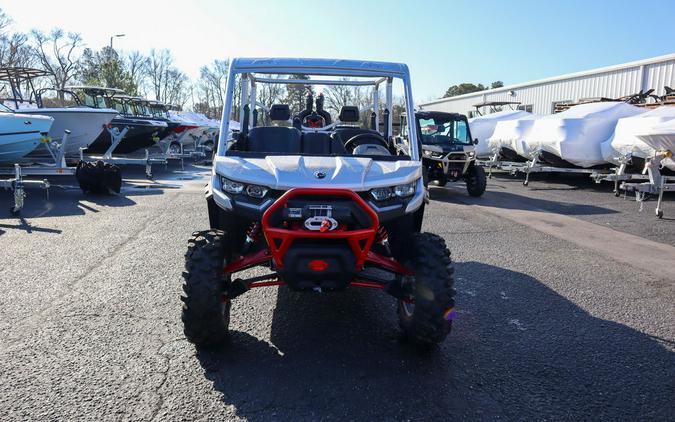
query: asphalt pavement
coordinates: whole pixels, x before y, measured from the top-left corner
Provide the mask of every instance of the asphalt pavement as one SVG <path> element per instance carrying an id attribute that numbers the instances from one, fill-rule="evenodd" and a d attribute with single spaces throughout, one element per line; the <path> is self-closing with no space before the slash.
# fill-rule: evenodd
<path id="1" fill-rule="evenodd" d="M 208 228 L 203 189 L 207 168 L 191 166 L 181 173 L 156 169 L 156 181 L 145 181 L 137 170 L 124 169 L 127 180 L 119 196 L 82 195 L 69 177 L 55 183 L 47 200 L 40 190 L 31 190 L 21 218 L 8 214 L 9 193 L 0 191 L 0 196 L 0 265 L 0 414 L 3 420 L 289 420 L 675 420 L 675 279 L 670 268 L 675 260 L 675 198 L 667 196 L 662 221 L 653 217 L 653 200 L 643 204 L 611 195 L 611 188 L 574 177 L 536 177 L 527 188 L 508 175 L 492 178 L 484 198 L 469 198 L 461 186 L 433 187 L 423 229 L 443 236 L 452 250 L 456 268 L 458 316 L 451 334 L 443 345 L 423 353 L 401 340 L 393 300 L 382 292 L 356 289 L 334 294 L 293 293 L 284 288 L 254 289 L 234 301 L 229 345 L 220 350 L 198 350 L 184 339 L 180 319 L 181 272 L 188 238 L 193 231 Z"/>

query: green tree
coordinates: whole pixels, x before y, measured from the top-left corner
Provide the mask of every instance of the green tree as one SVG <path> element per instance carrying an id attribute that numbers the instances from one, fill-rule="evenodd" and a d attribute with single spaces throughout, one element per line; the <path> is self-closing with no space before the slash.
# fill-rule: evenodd
<path id="1" fill-rule="evenodd" d="M 451 97 L 465 94 L 475 92 L 482 91 L 486 89 L 485 85 L 480 84 L 466 83 L 460 83 L 462 84 L 452 86 L 448 88 L 444 96 L 445 97 Z"/>
<path id="2" fill-rule="evenodd" d="M 138 89 L 126 67 L 124 60 L 120 57 L 116 51 L 107 46 L 97 53 L 88 48 L 84 50 L 80 70 L 80 78 L 83 83 L 87 85 L 101 86 L 120 89 L 129 94 L 136 95 Z"/>
<path id="3" fill-rule="evenodd" d="M 292 84 L 287 86 L 285 103 L 289 105 L 292 115 L 296 114 L 305 109 L 305 99 L 308 92 L 312 92 L 312 87 L 309 85 Z M 295 74 L 290 76 L 291 79 L 295 79 L 310 80 L 309 76 L 300 74 Z"/>
<path id="4" fill-rule="evenodd" d="M 500 88 L 504 86 L 504 83 L 501 81 L 496 81 L 491 83 L 491 89 Z"/>

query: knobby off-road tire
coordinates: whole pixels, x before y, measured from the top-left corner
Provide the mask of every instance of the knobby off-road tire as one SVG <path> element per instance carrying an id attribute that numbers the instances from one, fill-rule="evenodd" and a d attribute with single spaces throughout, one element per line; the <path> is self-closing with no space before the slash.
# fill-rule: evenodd
<path id="1" fill-rule="evenodd" d="M 483 167 L 481 167 L 474 164 L 469 167 L 468 173 L 466 179 L 467 190 L 470 196 L 477 197 L 481 196 L 485 192 L 487 183 L 485 171 L 484 171 Z"/>
<path id="2" fill-rule="evenodd" d="M 230 281 L 229 276 L 223 275 L 223 270 L 228 254 L 226 247 L 227 241 L 225 232 L 218 230 L 194 232 L 188 243 L 188 249 L 185 255 L 185 270 L 183 274 L 184 282 L 183 287 L 184 295 L 180 298 L 183 302 L 182 311 L 182 319 L 186 338 L 197 346 L 210 347 L 221 345 L 227 338 L 231 305 L 230 301 L 223 301 L 223 293 Z"/>
<path id="3" fill-rule="evenodd" d="M 413 343 L 422 346 L 426 346 L 442 342 L 451 331 L 452 321 L 446 319 L 446 315 L 455 307 L 455 295 L 453 275 L 454 270 L 449 251 L 442 237 L 429 233 L 414 233 L 410 240 L 411 255 L 405 264 L 414 274 L 414 305 L 407 304 L 400 300 L 398 307 L 399 322 L 405 336 Z"/>

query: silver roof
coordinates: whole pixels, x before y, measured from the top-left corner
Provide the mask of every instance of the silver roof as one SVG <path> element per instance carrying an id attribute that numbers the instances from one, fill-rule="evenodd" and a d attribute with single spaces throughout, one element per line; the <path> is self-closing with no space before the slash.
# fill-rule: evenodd
<path id="1" fill-rule="evenodd" d="M 234 58 L 231 63 L 232 69 L 238 73 L 257 73 L 302 74 L 363 77 L 380 77 L 384 76 L 401 78 L 408 77 L 409 73 L 407 65 L 398 63 L 352 60 L 330 59 L 284 58 Z"/>

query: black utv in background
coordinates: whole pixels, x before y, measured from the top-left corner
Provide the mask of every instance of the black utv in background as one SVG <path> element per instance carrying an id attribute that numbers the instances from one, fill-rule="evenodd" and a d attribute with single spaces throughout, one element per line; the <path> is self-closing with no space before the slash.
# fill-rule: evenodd
<path id="1" fill-rule="evenodd" d="M 448 182 L 465 181 L 469 195 L 477 197 L 482 195 L 486 188 L 486 176 L 483 168 L 476 163 L 475 146 L 476 141 L 472 140 L 467 117 L 461 114 L 430 111 L 418 111 L 415 115 L 417 120 L 418 136 L 422 145 L 422 157 L 427 183 L 434 181 L 440 186 L 445 186 Z"/>

